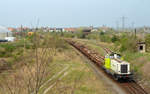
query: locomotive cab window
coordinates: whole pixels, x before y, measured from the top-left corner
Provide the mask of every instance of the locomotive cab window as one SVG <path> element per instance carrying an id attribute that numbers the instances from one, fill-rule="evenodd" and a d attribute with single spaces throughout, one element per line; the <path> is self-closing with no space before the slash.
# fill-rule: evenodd
<path id="1" fill-rule="evenodd" d="M 120 54 L 119 54 L 117 54 L 117 58 L 119 58 L 120 60 L 121 56 Z"/>
<path id="2" fill-rule="evenodd" d="M 112 53 L 111 55 L 110 53 L 110 58 L 119 58 L 120 60 L 121 56 L 121 55 L 116 53 Z"/>

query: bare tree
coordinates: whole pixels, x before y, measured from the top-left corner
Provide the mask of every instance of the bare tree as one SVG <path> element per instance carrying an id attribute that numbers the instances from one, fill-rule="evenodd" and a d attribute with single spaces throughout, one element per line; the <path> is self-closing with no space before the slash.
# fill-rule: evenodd
<path id="1" fill-rule="evenodd" d="M 33 51 L 30 51 L 33 53 L 29 53 L 27 54 L 31 54 L 31 58 L 30 56 L 28 60 L 24 55 L 22 62 L 23 62 L 25 66 L 23 66 L 21 70 L 20 69 L 18 73 L 11 74 L 12 79 L 7 79 L 7 81 L 4 81 L 3 85 L 0 86 L 3 88 L 3 92 L 6 94 L 38 94 L 40 90 L 41 85 L 44 83 L 45 78 L 48 74 L 49 71 L 48 70 L 49 66 L 48 68 L 49 63 L 51 63 L 54 55 L 56 52 L 55 47 L 51 46 L 49 43 L 50 40 L 47 39 L 49 38 L 46 34 L 43 38 L 39 37 L 41 36 L 40 33 L 36 32 L 35 32 L 33 41 L 34 47 L 35 47 Z M 46 45 L 42 45 L 43 41 L 45 44 Z M 26 51 L 28 51 L 27 50 L 23 50 Z M 25 49 L 25 47 L 23 48 Z M 33 63 L 30 63 L 31 62 Z"/>

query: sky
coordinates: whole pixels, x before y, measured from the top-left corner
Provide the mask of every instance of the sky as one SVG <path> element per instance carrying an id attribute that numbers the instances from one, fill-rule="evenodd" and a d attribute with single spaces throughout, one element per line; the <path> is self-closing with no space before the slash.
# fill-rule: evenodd
<path id="1" fill-rule="evenodd" d="M 122 25 L 122 22 L 121 17 L 126 17 L 125 20 L 125 27 L 130 27 L 134 25 L 134 27 L 146 26 L 150 26 L 150 0 L 0 0 L 0 25 L 5 26 L 17 27 L 23 25 L 23 26 L 34 27 L 39 26 L 60 27 L 69 27 L 90 26 L 100 26 L 104 25 L 112 27 L 117 27 L 117 22 L 119 27 L 123 26 Z"/>

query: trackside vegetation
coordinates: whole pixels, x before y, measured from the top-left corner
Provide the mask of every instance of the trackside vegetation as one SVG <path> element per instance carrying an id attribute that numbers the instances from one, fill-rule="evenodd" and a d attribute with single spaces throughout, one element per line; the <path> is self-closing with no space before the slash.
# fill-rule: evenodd
<path id="1" fill-rule="evenodd" d="M 20 38 L 16 41 L 14 42 L 2 43 L 0 45 L 0 51 L 4 54 L 0 54 L 1 56 L 1 62 L 3 61 L 4 64 L 6 68 L 2 70 L 0 70 L 0 94 L 59 94 L 63 93 L 68 94 L 93 94 L 91 93 L 98 94 L 116 94 L 113 90 L 109 90 L 108 86 L 103 82 L 98 79 L 90 67 L 86 62 L 86 59 L 84 58 L 78 53 L 68 44 L 64 41 L 63 37 L 62 36 L 61 38 L 59 34 L 52 34 L 48 32 L 44 32 L 44 33 L 40 31 L 37 31 L 34 35 L 30 36 L 25 36 Z M 1 68 L 5 67 L 1 65 Z"/>

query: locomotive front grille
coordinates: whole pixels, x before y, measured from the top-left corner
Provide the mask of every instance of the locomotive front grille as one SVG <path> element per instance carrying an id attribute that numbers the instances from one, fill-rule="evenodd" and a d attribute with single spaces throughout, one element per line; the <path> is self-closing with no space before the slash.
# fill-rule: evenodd
<path id="1" fill-rule="evenodd" d="M 121 65 L 121 73 L 127 73 L 128 70 L 128 66 L 126 65 Z"/>

